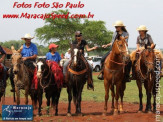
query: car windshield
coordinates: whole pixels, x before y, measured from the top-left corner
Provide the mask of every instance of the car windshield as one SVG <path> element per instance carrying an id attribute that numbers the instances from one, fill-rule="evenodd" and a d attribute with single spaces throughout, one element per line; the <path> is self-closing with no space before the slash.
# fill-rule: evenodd
<path id="1" fill-rule="evenodd" d="M 101 58 L 94 58 L 93 60 L 94 62 L 101 61 Z"/>

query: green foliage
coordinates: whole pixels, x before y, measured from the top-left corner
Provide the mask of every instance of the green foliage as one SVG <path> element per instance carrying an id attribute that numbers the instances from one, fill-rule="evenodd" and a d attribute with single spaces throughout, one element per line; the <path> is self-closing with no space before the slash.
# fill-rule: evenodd
<path id="1" fill-rule="evenodd" d="M 15 48 L 17 51 L 21 46 L 23 43 L 24 45 L 24 41 L 22 40 L 9 40 L 11 41 L 7 41 L 3 43 L 2 41 L 0 45 L 5 47 L 11 49 L 12 44 Z"/>
<path id="2" fill-rule="evenodd" d="M 36 37 L 43 42 L 46 43 L 54 42 L 59 45 L 59 51 L 64 52 L 69 48 L 69 44 L 70 44 L 73 39 L 74 41 L 74 35 L 75 31 L 80 30 L 83 34 L 83 38 L 89 43 L 90 47 L 94 46 L 94 44 L 96 44 L 100 46 L 104 44 L 106 44 L 110 42 L 112 37 L 112 32 L 107 30 L 106 26 L 104 21 L 90 21 L 87 19 L 69 18 L 68 19 L 58 18 L 54 19 L 49 18 L 45 19 L 45 25 L 42 27 L 38 28 L 35 30 L 36 34 Z M 67 14 L 68 10 L 60 10 L 56 11 L 53 11 L 53 13 L 58 14 Z M 101 51 L 101 49 L 98 49 L 98 51 Z"/>

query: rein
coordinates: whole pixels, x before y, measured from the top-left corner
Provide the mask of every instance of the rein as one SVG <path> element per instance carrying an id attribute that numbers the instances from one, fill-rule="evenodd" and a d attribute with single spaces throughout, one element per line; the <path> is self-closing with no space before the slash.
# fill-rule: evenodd
<path id="1" fill-rule="evenodd" d="M 50 79 L 47 85 L 44 86 L 42 83 L 42 79 L 43 79 L 41 76 L 40 80 L 40 86 L 42 87 L 43 91 L 44 92 L 45 92 L 45 88 L 49 87 L 50 84 L 52 80 L 51 76 L 54 74 L 51 72 L 50 71 L 50 67 L 49 65 L 49 70 L 48 74 L 44 77 L 45 79 L 48 78 L 49 74 L 50 75 Z M 44 69 L 43 74 L 45 71 Z"/>
<path id="2" fill-rule="evenodd" d="M 136 66 L 138 67 L 138 74 L 139 78 L 143 81 L 147 79 L 148 78 L 147 75 L 144 76 L 141 70 L 140 65 L 141 56 L 140 56 L 135 65 Z M 147 62 L 149 61 L 145 60 L 146 58 L 144 53 L 143 56 L 145 64 L 146 68 L 148 64 L 150 65 L 154 65 L 154 63 L 152 62 Z M 141 52 L 142 53 L 143 53 L 145 49 Z M 140 54 L 139 53 L 139 55 L 140 55 Z"/>
<path id="3" fill-rule="evenodd" d="M 85 69 L 81 71 L 75 71 L 70 68 L 71 62 L 72 62 L 71 60 L 68 66 L 68 71 L 72 73 L 72 74 L 79 75 L 83 74 L 88 71 L 88 67 L 86 62 L 85 61 L 84 57 L 82 55 L 80 58 L 85 64 L 86 65 L 86 69 Z M 73 58 L 75 56 L 74 54 Z"/>

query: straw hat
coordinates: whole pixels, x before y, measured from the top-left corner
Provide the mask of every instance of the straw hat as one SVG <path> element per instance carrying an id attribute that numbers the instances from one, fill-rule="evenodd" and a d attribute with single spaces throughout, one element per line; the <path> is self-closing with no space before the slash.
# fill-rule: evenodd
<path id="1" fill-rule="evenodd" d="M 137 29 L 137 31 L 148 31 L 147 27 L 144 25 L 140 25 Z"/>
<path id="2" fill-rule="evenodd" d="M 35 37 L 33 37 L 29 34 L 25 34 L 25 36 L 21 38 L 22 40 L 27 39 L 33 39 Z"/>
<path id="3" fill-rule="evenodd" d="M 125 26 L 122 21 L 119 20 L 117 21 L 112 25 L 115 26 L 119 26 L 124 27 L 122 26 L 126 27 Z"/>

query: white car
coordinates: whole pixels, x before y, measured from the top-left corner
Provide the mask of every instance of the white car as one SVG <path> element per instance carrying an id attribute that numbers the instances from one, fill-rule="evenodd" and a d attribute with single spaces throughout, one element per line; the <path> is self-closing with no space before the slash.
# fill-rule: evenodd
<path id="1" fill-rule="evenodd" d="M 95 56 L 88 56 L 90 57 L 86 57 L 86 58 L 91 65 L 93 69 L 95 72 L 99 72 L 101 69 L 101 58 L 103 57 Z"/>

